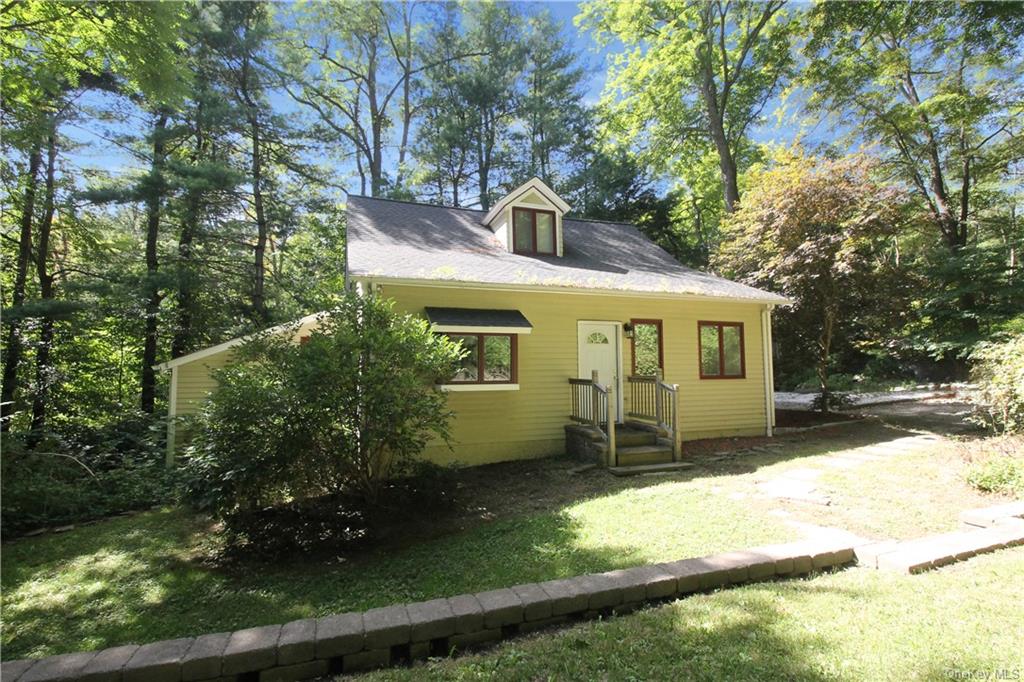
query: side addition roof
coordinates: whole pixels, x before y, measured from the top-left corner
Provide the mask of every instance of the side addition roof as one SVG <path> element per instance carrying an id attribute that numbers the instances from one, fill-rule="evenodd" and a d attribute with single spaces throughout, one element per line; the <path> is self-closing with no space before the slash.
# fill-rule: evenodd
<path id="1" fill-rule="evenodd" d="M 349 275 L 354 278 L 414 280 L 590 290 L 682 295 L 778 304 L 790 303 L 787 298 L 684 266 L 630 225 L 590 220 L 563 219 L 564 256 L 532 256 L 510 253 L 483 223 L 483 211 L 380 199 L 350 195 L 348 201 L 347 243 Z"/>

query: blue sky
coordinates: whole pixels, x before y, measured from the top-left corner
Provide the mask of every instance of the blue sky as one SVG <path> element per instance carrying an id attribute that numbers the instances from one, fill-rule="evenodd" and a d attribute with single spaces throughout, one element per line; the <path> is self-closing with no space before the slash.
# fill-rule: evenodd
<path id="1" fill-rule="evenodd" d="M 70 157 L 71 162 L 86 169 L 95 169 L 117 175 L 133 172 L 141 168 L 140 162 L 113 139 L 128 131 L 130 127 L 114 122 L 102 122 L 93 117 L 84 122 L 65 126 L 64 133 L 80 146 Z M 588 33 L 577 30 L 573 21 L 579 10 L 578 3 L 566 1 L 531 2 L 534 8 L 548 11 L 562 26 L 562 35 L 578 56 L 579 64 L 585 70 L 584 99 L 587 104 L 597 103 L 604 89 L 608 50 L 599 49 Z M 776 100 L 766 107 L 765 123 L 752 131 L 754 139 L 760 142 L 773 142 L 788 144 L 800 133 L 799 125 L 789 120 L 779 122 L 773 112 L 779 104 Z M 131 110 L 110 96 L 91 92 L 83 98 L 83 103 L 97 110 L 116 105 L 127 112 Z M 820 123 L 801 132 L 808 144 L 830 141 L 828 126 Z M 295 106 L 285 95 L 275 98 L 275 105 L 285 110 L 294 110 Z M 350 178 L 346 184 L 349 190 L 358 190 L 358 178 Z M 139 130 L 143 126 L 143 121 L 136 121 Z"/>

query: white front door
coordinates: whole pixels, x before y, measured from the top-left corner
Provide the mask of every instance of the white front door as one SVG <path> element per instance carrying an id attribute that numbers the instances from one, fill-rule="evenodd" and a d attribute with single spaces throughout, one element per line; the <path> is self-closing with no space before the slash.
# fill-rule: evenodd
<path id="1" fill-rule="evenodd" d="M 619 324 L 614 322 L 582 322 L 578 322 L 578 357 L 580 378 L 590 379 L 594 370 L 598 370 L 598 379 L 601 384 L 610 385 L 614 388 L 616 396 L 617 422 L 622 420 L 622 385 L 620 368 L 621 360 L 619 337 Z"/>

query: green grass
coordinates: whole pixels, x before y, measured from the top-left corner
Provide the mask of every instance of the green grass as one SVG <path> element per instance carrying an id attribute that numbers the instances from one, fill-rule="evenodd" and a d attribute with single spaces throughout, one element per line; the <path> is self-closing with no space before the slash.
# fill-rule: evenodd
<path id="1" fill-rule="evenodd" d="M 796 534 L 773 519 L 760 517 L 740 503 L 726 504 L 700 480 L 667 482 L 619 491 L 543 513 L 508 517 L 397 551 L 383 552 L 352 562 L 299 561 L 227 572 L 200 562 L 208 528 L 181 510 L 169 510 L 116 519 L 66 533 L 18 541 L 3 548 L 3 659 L 38 656 L 246 627 L 412 600 L 420 600 L 683 557 L 790 539 Z"/>
<path id="2" fill-rule="evenodd" d="M 508 641 L 481 654 L 370 674 L 367 681 L 434 680 L 640 680 L 657 679 L 718 680 L 918 680 L 955 679 L 953 671 L 975 673 L 974 679 L 1020 679 L 1024 672 L 1024 601 L 1019 590 L 1020 575 L 1024 575 L 1024 547 L 979 557 L 926 574 L 908 576 L 857 568 L 802 580 L 760 584 L 684 599 L 637 613 Z M 997 677 L 999 670 L 1018 677 Z"/>
<path id="3" fill-rule="evenodd" d="M 5 544 L 2 567 L 2 655 L 5 660 L 221 631 L 414 600 L 420 600 L 796 539 L 791 520 L 844 528 L 869 537 L 913 537 L 953 528 L 960 510 L 1000 502 L 965 483 L 967 464 L 949 443 L 929 451 L 841 470 L 827 468 L 822 458 L 838 451 L 907 435 L 878 425 L 860 424 L 823 434 L 778 440 L 786 448 L 662 477 L 615 478 L 597 470 L 573 477 L 564 461 L 521 462 L 469 470 L 462 475 L 464 511 L 456 518 L 438 518 L 430 538 L 364 552 L 347 561 L 302 559 L 226 570 L 204 560 L 216 543 L 208 522 L 177 508 L 120 518 L 66 532 Z M 800 582 L 760 586 L 690 600 L 611 623 L 583 626 L 587 636 L 551 635 L 578 656 L 604 660 L 620 673 L 608 677 L 660 677 L 642 660 L 648 650 L 658 665 L 680 666 L 681 677 L 702 667 L 728 675 L 726 656 L 740 676 L 773 660 L 781 672 L 806 677 L 844 670 L 836 650 L 872 675 L 882 668 L 863 668 L 874 644 L 869 613 L 881 609 L 896 631 L 899 618 L 940 618 L 929 594 L 913 592 L 939 579 L 925 576 L 922 583 L 858 571 Z M 829 507 L 764 499 L 756 485 L 795 468 L 821 469 L 820 485 L 834 500 Z M 525 640 L 503 647 L 495 656 L 441 665 L 436 675 L 487 678 L 487 666 L 498 665 L 496 677 L 519 678 L 533 666 L 563 664 L 559 661 L 514 660 L 523 647 L 548 646 Z M 959 575 L 971 588 L 959 597 L 984 600 L 997 591 L 1008 613 L 1018 614 L 1021 599 L 987 573 L 979 577 L 958 567 L 935 575 Z M 864 651 L 844 650 L 830 630 L 838 618 L 842 631 L 859 628 Z M 946 624 L 978 621 L 976 612 L 939 600 L 948 607 Z M 983 642 L 989 640 L 990 625 L 963 631 Z M 934 626 L 937 646 L 945 641 L 942 626 Z M 602 638 L 631 640 L 607 647 Z M 901 589 L 909 590 L 904 608 L 897 595 Z M 792 657 L 784 666 L 771 656 Z M 1001 615 L 990 620 L 1006 630 Z"/>

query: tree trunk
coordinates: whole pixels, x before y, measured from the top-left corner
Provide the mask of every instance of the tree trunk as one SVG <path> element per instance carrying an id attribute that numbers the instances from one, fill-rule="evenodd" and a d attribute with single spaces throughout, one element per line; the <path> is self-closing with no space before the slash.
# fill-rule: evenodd
<path id="1" fill-rule="evenodd" d="M 31 148 L 21 215 L 19 245 L 14 284 L 12 288 L 12 299 L 8 314 L 23 305 L 24 301 L 28 267 L 32 249 L 32 224 L 39 169 L 41 162 L 41 143 L 36 141 Z M 0 430 L 9 431 L 10 420 L 14 410 L 14 400 L 17 387 L 18 371 L 22 354 L 22 325 L 20 319 L 10 320 L 5 346 L 6 350 L 4 361 L 3 384 L 0 393 Z"/>
<path id="2" fill-rule="evenodd" d="M 823 323 L 818 345 L 819 349 L 819 354 L 816 369 L 819 385 L 819 395 L 820 401 L 819 410 L 824 413 L 829 412 L 829 405 L 831 398 L 828 382 L 828 367 L 834 324 L 835 313 L 830 306 L 825 308 L 825 317 Z"/>
<path id="3" fill-rule="evenodd" d="M 150 176 L 147 186 L 146 208 L 147 222 L 145 254 L 146 266 L 146 279 L 144 284 L 145 310 L 145 325 L 141 375 L 140 409 L 149 415 L 154 412 L 156 376 L 154 366 L 156 362 L 158 339 L 159 310 L 162 297 L 157 279 L 159 269 L 158 246 L 161 206 L 164 192 L 163 168 L 165 159 L 165 135 L 168 118 L 167 112 L 160 111 L 155 120 L 152 135 L 152 156 Z"/>
<path id="4" fill-rule="evenodd" d="M 178 261 L 177 321 L 172 342 L 171 353 L 173 359 L 189 353 L 192 338 L 192 329 L 194 298 L 193 277 L 193 244 L 198 223 L 199 199 L 195 192 L 190 192 L 182 222 L 178 245 Z"/>
<path id="5" fill-rule="evenodd" d="M 263 195 L 262 156 L 262 142 L 258 103 L 253 97 L 254 92 L 250 76 L 250 63 L 247 54 L 242 60 L 241 91 L 246 108 L 250 135 L 251 151 L 250 166 L 253 203 L 257 232 L 257 237 L 254 249 L 254 267 L 251 302 L 254 316 L 258 322 L 265 324 L 269 318 L 267 309 L 265 292 L 266 252 L 269 230 Z"/>
<path id="6" fill-rule="evenodd" d="M 43 212 L 35 256 L 35 262 L 40 289 L 40 298 L 46 304 L 54 299 L 54 276 L 49 272 L 48 263 L 50 252 L 50 240 L 55 209 L 56 130 L 53 126 L 47 140 L 47 161 Z M 33 432 L 30 444 L 35 445 L 46 424 L 46 413 L 50 386 L 52 382 L 50 357 L 54 330 L 54 321 L 51 310 L 44 310 L 41 322 L 39 344 L 36 352 L 35 387 L 33 398 L 31 427 Z"/>
<path id="7" fill-rule="evenodd" d="M 252 303 L 256 318 L 262 323 L 266 323 L 269 319 L 265 295 L 265 257 L 269 229 L 264 205 L 262 175 L 261 143 L 258 113 L 252 110 L 250 122 L 252 152 L 251 167 L 253 199 L 257 230 L 257 239 L 254 251 L 254 274 Z"/>
<path id="8" fill-rule="evenodd" d="M 724 128 L 724 113 L 719 106 L 716 87 L 708 65 L 705 69 L 704 80 L 701 90 L 709 120 L 709 127 L 719 160 L 720 171 L 723 186 L 726 212 L 731 213 L 735 212 L 740 199 L 738 187 L 737 168 Z"/>

